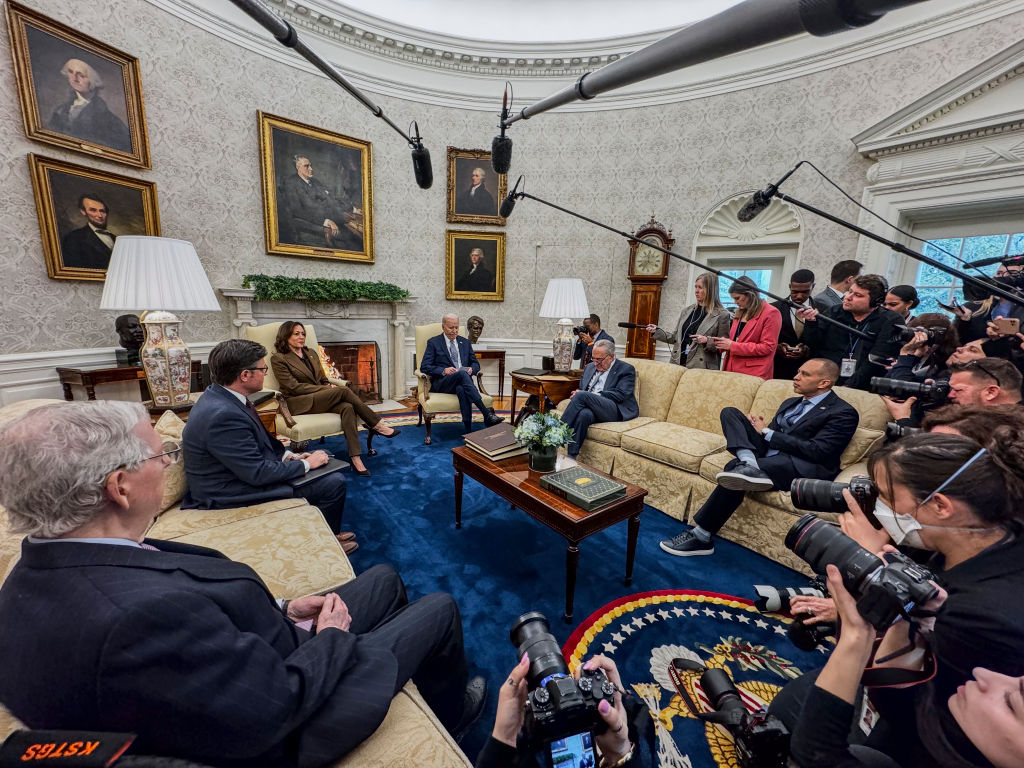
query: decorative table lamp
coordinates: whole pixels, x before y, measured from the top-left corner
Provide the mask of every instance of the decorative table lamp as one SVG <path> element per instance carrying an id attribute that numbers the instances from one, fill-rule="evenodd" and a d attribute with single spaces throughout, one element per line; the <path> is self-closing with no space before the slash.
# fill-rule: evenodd
<path id="1" fill-rule="evenodd" d="M 590 315 L 582 279 L 576 278 L 554 278 L 549 280 L 539 315 L 543 318 L 557 318 L 558 333 L 553 340 L 553 357 L 555 371 L 568 372 L 572 362 L 572 353 L 574 337 L 572 333 L 572 318 L 582 318 Z"/>
<path id="2" fill-rule="evenodd" d="M 139 352 L 155 408 L 172 409 L 190 404 L 191 355 L 179 333 L 180 320 L 171 311 L 220 311 L 220 305 L 193 245 L 186 241 L 168 238 L 143 236 L 118 236 L 112 252 L 100 305 L 100 309 L 127 311 L 148 310 L 139 318 L 146 331 L 146 341 Z"/>

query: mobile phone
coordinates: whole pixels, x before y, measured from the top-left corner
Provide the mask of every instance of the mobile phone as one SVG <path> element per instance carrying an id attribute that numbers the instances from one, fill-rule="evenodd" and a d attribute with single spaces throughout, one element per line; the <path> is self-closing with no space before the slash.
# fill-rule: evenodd
<path id="1" fill-rule="evenodd" d="M 597 764 L 597 757 L 593 745 L 593 737 L 589 730 L 550 742 L 547 754 L 549 768 L 594 768 Z"/>
<path id="2" fill-rule="evenodd" d="M 1019 318 L 1010 318 L 1000 317 L 993 320 L 992 322 L 997 332 L 1002 335 L 1011 335 L 1016 334 L 1019 330 Z"/>

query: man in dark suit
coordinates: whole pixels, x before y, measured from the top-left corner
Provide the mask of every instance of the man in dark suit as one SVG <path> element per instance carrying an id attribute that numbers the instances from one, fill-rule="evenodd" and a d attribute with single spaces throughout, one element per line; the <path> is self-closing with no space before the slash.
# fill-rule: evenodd
<path id="1" fill-rule="evenodd" d="M 493 195 L 487 189 L 485 185 L 486 177 L 486 172 L 484 168 L 478 167 L 473 169 L 471 186 L 460 193 L 457 197 L 455 210 L 457 214 L 497 216 L 497 209 Z"/>
<path id="2" fill-rule="evenodd" d="M 843 260 L 834 265 L 830 274 L 830 284 L 821 292 L 813 296 L 813 303 L 814 307 L 824 311 L 833 306 L 842 304 L 845 294 L 849 289 L 853 281 L 860 273 L 863 266 L 860 262 L 853 260 Z"/>
<path id="3" fill-rule="evenodd" d="M 581 368 L 585 368 L 592 361 L 592 350 L 595 343 L 600 340 L 606 340 L 614 344 L 613 338 L 601 328 L 601 321 L 598 315 L 592 314 L 583 320 L 583 325 L 587 329 L 585 333 L 579 335 L 573 353 L 573 358 L 581 361 Z"/>
<path id="4" fill-rule="evenodd" d="M 792 379 L 801 365 L 809 356 L 809 348 L 801 340 L 804 329 L 804 321 L 790 305 L 781 301 L 771 303 L 780 312 L 782 323 L 775 355 L 773 379 Z M 811 270 L 801 269 L 792 273 L 789 284 L 789 300 L 807 308 L 814 306 L 809 299 L 814 286 L 815 276 Z"/>
<path id="5" fill-rule="evenodd" d="M 634 395 L 636 375 L 635 369 L 629 364 L 615 358 L 614 342 L 603 339 L 594 343 L 591 363 L 585 368 L 580 381 L 580 388 L 570 394 L 571 401 L 560 419 L 574 429 L 573 441 L 567 446 L 567 453 L 573 457 L 577 456 L 591 424 L 598 422 L 614 422 L 632 420 L 639 415 L 638 405 Z"/>
<path id="6" fill-rule="evenodd" d="M 85 226 L 68 232 L 61 240 L 61 255 L 63 263 L 66 267 L 95 269 L 107 269 L 116 237 L 113 233 L 107 230 L 108 208 L 98 195 L 90 193 L 80 196 L 78 203 L 80 211 L 86 219 Z"/>
<path id="7" fill-rule="evenodd" d="M 460 616 L 452 596 L 437 592 L 409 604 L 401 579 L 389 566 L 376 566 L 329 594 L 277 601 L 253 569 L 206 547 L 143 538 L 161 506 L 165 467 L 180 455 L 180 446 L 162 444 L 140 403 L 93 401 L 52 405 L 36 409 L 2 429 L 0 498 L 14 531 L 26 533 L 20 559 L 0 590 L 0 654 L 0 700 L 29 727 L 137 733 L 133 748 L 143 754 L 169 755 L 212 766 L 315 766 L 331 764 L 371 735 L 380 725 L 396 692 L 411 678 L 445 726 L 457 735 L 482 707 L 485 689 L 481 677 L 468 686 Z M 308 622 L 316 626 L 316 635 L 299 625 Z"/>
<path id="8" fill-rule="evenodd" d="M 485 292 L 494 292 L 496 289 L 494 273 L 487 268 L 483 251 L 479 248 L 473 248 L 470 253 L 470 264 L 468 270 L 457 279 L 454 284 L 454 289 L 458 291 Z"/>
<path id="9" fill-rule="evenodd" d="M 740 505 L 747 491 L 788 490 L 793 480 L 801 477 L 833 480 L 840 470 L 839 458 L 855 433 L 859 420 L 858 412 L 834 393 L 832 388 L 838 375 L 838 367 L 833 361 L 818 358 L 806 361 L 797 372 L 793 387 L 798 396 L 784 401 L 767 427 L 762 416 L 742 413 L 738 408 L 724 408 L 720 418 L 728 449 L 735 457 L 716 477 L 717 486 L 694 517 L 694 527 L 660 543 L 661 549 L 675 556 L 709 555 L 714 553 L 713 537 Z"/>
<path id="10" fill-rule="evenodd" d="M 46 128 L 83 140 L 125 152 L 132 152 L 130 131 L 125 123 L 110 111 L 99 92 L 103 85 L 102 79 L 89 64 L 78 59 L 69 59 L 62 67 L 61 74 L 67 77 L 71 92 L 68 99 L 53 110 Z"/>
<path id="11" fill-rule="evenodd" d="M 428 340 L 420 364 L 420 371 L 431 377 L 431 391 L 457 395 L 465 432 L 472 431 L 472 406 L 475 405 L 484 417 L 485 426 L 493 426 L 504 421 L 490 408 L 486 407 L 472 378 L 479 372 L 479 363 L 468 340 L 458 334 L 459 318 L 453 314 L 446 314 L 442 319 L 442 334 Z"/>
<path id="12" fill-rule="evenodd" d="M 248 397 L 261 390 L 267 369 L 265 348 L 254 341 L 233 339 L 218 344 L 211 350 L 208 361 L 213 384 L 205 390 L 190 412 L 183 434 L 187 488 L 181 507 L 210 509 L 240 507 L 280 498 L 302 497 L 321 510 L 333 532 L 340 533 L 346 493 L 345 479 L 340 472 L 329 473 L 296 489 L 290 482 L 325 464 L 330 457 L 323 451 L 297 454 L 287 450 L 266 431 Z M 344 544 L 352 540 L 350 535 L 342 534 Z"/>
<path id="13" fill-rule="evenodd" d="M 343 250 L 361 251 L 364 245 L 362 236 L 350 229 L 347 223 L 362 221 L 362 215 L 351 202 L 338 199 L 321 181 L 313 176 L 313 167 L 307 157 L 297 154 L 294 158 L 296 175 L 289 176 L 283 181 L 279 219 L 290 232 L 281 234 L 289 238 L 291 242 L 323 248 L 335 248 Z"/>

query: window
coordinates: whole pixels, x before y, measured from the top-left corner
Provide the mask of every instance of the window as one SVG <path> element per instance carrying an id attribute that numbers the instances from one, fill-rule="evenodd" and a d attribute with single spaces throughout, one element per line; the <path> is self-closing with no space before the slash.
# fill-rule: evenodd
<path id="1" fill-rule="evenodd" d="M 1024 253 L 1024 233 L 937 238 L 929 240 L 921 251 L 927 256 L 946 265 L 965 271 L 960 260 L 968 262 L 993 257 Z M 949 305 L 954 297 L 959 301 L 963 301 L 962 280 L 924 263 L 918 263 L 914 281 L 921 303 L 914 313 L 941 312 L 940 302 Z M 993 275 L 998 268 L 998 263 L 980 269 L 986 275 Z M 974 270 L 965 270 L 970 274 L 979 274 Z"/>
<path id="2" fill-rule="evenodd" d="M 774 248 L 767 252 L 762 249 L 753 249 L 748 253 L 740 253 L 706 255 L 699 253 L 698 258 L 704 257 L 709 266 L 717 269 L 734 278 L 746 275 L 752 279 L 758 287 L 780 295 L 786 294 L 786 283 L 788 276 L 785 271 L 788 257 L 795 256 L 795 248 Z M 735 308 L 735 303 L 729 295 L 730 281 L 720 277 L 719 282 L 719 298 L 723 305 L 730 309 Z M 774 300 L 762 295 L 767 302 Z"/>

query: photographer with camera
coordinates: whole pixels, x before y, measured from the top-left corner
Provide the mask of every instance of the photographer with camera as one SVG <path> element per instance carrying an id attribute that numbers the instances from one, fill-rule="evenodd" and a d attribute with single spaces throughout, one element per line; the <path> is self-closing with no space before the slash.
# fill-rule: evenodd
<path id="1" fill-rule="evenodd" d="M 925 313 L 910 320 L 905 327 L 900 327 L 900 338 L 905 342 L 894 365 L 887 372 L 883 378 L 888 380 L 883 388 L 872 381 L 871 391 L 882 395 L 884 403 L 895 421 L 903 427 L 918 427 L 925 411 L 945 404 L 949 390 L 940 383 L 949 380 L 947 361 L 955 352 L 958 346 L 956 331 L 948 317 L 938 313 Z M 908 397 L 909 389 L 893 382 L 906 382 L 916 385 L 935 383 L 935 388 L 913 387 L 915 394 Z"/>
<path id="2" fill-rule="evenodd" d="M 599 315 L 592 314 L 584 319 L 582 325 L 573 329 L 578 339 L 573 352 L 573 358 L 581 361 L 581 368 L 585 369 L 592 360 L 592 352 L 594 344 L 600 340 L 608 340 L 614 344 L 614 339 L 606 332 L 602 330 Z"/>
<path id="3" fill-rule="evenodd" d="M 911 612 L 888 627 L 883 647 L 875 656 L 907 669 L 928 669 L 929 655 L 934 664 L 933 676 L 905 689 L 873 689 L 869 696 L 882 718 L 866 742 L 907 766 L 986 765 L 944 705 L 977 665 L 1001 674 L 1024 675 L 1024 614 L 1009 597 L 1024 591 L 1024 540 L 1019 511 L 1024 503 L 1024 436 L 1015 425 L 996 426 L 983 446 L 963 436 L 943 434 L 917 434 L 884 447 L 869 457 L 869 472 L 878 499 L 872 513 L 886 533 L 876 530 L 848 489 L 844 490 L 849 512 L 841 516 L 844 536 L 820 519 L 801 520 L 787 536 L 787 544 L 821 573 L 827 565 L 838 565 L 848 592 L 857 596 L 858 612 L 875 614 L 874 627 L 885 630 L 891 617 Z M 769 708 L 793 731 L 801 727 L 801 711 L 818 713 L 809 699 L 816 677 L 812 672 L 786 686 Z M 934 552 L 926 571 L 886 549 L 884 566 L 871 552 L 880 552 L 888 540 Z M 931 622 L 927 580 L 933 576 L 948 594 Z M 923 614 L 912 606 L 925 606 Z"/>

